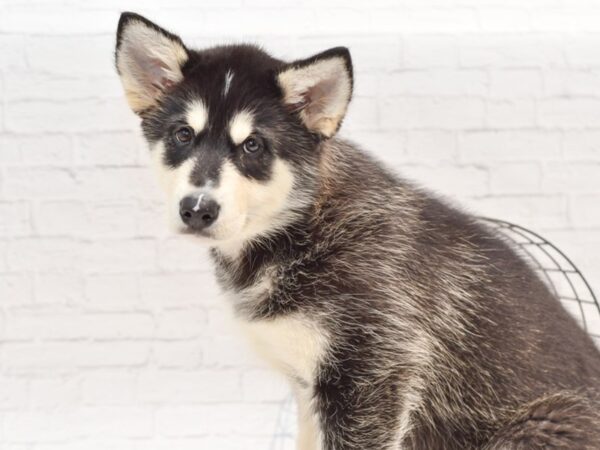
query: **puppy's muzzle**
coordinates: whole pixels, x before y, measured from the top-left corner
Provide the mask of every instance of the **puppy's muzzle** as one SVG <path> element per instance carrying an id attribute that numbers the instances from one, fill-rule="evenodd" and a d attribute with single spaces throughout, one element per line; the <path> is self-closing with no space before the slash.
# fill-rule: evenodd
<path id="1" fill-rule="evenodd" d="M 189 227 L 199 231 L 205 229 L 215 222 L 219 214 L 220 207 L 218 203 L 205 194 L 201 194 L 197 195 L 192 195 L 184 197 L 180 203 L 180 216 L 183 222 Z"/>

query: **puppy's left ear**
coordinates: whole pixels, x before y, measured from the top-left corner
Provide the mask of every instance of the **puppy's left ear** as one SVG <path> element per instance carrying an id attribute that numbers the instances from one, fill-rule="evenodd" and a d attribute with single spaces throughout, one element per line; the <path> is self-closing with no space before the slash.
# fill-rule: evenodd
<path id="1" fill-rule="evenodd" d="M 120 17 L 117 33 L 116 55 L 116 66 L 124 88 L 129 105 L 135 112 L 139 114 L 156 104 L 168 89 L 180 82 L 183 78 L 182 68 L 189 58 L 188 51 L 179 37 L 167 31 L 145 18 L 135 13 L 125 12 Z"/>
<path id="2" fill-rule="evenodd" d="M 353 83 L 352 64 L 349 50 L 344 47 L 336 47 L 304 60 L 294 62 L 283 67 L 277 74 L 277 81 L 283 93 L 283 100 L 289 110 L 298 114 L 308 129 L 327 138 L 331 137 L 337 132 L 345 115 L 352 95 Z"/>

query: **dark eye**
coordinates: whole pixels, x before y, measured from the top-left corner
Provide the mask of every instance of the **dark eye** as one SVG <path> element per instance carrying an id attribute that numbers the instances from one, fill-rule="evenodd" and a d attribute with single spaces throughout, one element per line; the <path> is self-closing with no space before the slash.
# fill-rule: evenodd
<path id="1" fill-rule="evenodd" d="M 184 127 L 177 129 L 174 134 L 176 141 L 181 144 L 186 144 L 190 142 L 193 138 L 194 134 L 194 130 L 189 127 Z"/>
<path id="2" fill-rule="evenodd" d="M 243 148 L 246 153 L 254 153 L 258 152 L 261 148 L 261 144 L 259 142 L 256 138 L 251 137 L 247 139 L 246 139 L 243 144 Z"/>

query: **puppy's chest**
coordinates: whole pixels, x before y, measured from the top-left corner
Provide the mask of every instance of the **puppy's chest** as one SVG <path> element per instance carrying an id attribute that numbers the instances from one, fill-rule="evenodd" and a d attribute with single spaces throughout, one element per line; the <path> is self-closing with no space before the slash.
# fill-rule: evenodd
<path id="1" fill-rule="evenodd" d="M 273 293 L 279 290 L 273 270 L 266 270 L 256 281 L 253 285 L 236 292 L 229 291 L 236 309 L 236 320 L 239 326 L 257 352 L 279 371 L 296 381 L 304 385 L 312 383 L 316 373 L 318 365 L 325 355 L 328 343 L 327 335 L 322 327 L 303 310 L 295 310 L 291 312 L 280 312 L 272 316 L 251 318 L 251 313 L 254 308 L 265 308 L 265 302 L 276 301 L 273 297 Z"/>

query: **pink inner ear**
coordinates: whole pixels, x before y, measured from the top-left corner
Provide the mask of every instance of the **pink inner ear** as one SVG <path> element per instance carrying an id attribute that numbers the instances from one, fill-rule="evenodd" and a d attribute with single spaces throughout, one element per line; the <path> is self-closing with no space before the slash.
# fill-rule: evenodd
<path id="1" fill-rule="evenodd" d="M 142 46 L 140 46 L 131 51 L 131 56 L 135 64 L 138 75 L 140 80 L 145 87 L 156 95 L 159 92 L 171 87 L 174 83 L 165 75 L 169 68 L 164 62 L 157 58 L 154 58 L 148 55 L 148 50 Z"/>
<path id="2" fill-rule="evenodd" d="M 310 88 L 305 97 L 309 114 L 313 114 L 321 112 L 327 107 L 327 103 L 331 100 L 331 95 L 334 94 L 336 80 L 332 79 L 324 79 L 319 83 Z"/>
<path id="3" fill-rule="evenodd" d="M 168 69 L 166 65 L 162 61 L 153 58 L 148 60 L 145 65 L 146 65 L 146 69 L 145 74 L 151 85 L 155 88 L 159 90 L 164 90 L 174 85 L 173 81 L 168 78 L 165 73 Z"/>
<path id="4" fill-rule="evenodd" d="M 286 105 L 286 109 L 291 113 L 295 113 L 300 111 L 304 109 L 309 103 L 308 94 L 304 92 L 300 101 L 293 103 L 287 103 Z"/>

